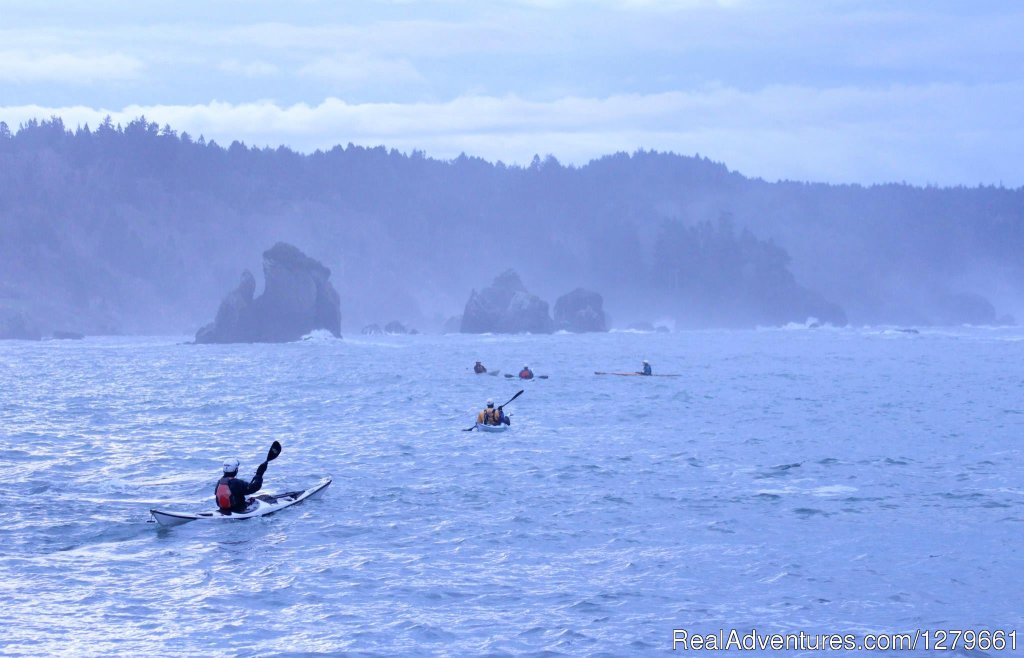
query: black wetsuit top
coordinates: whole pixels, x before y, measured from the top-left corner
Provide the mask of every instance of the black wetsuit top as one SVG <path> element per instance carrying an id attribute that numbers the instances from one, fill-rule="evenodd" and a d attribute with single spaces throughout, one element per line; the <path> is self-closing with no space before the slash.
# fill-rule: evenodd
<path id="1" fill-rule="evenodd" d="M 220 479 L 215 487 L 215 500 L 217 488 L 222 484 L 226 483 L 231 491 L 232 512 L 244 512 L 246 508 L 246 496 L 260 490 L 262 486 L 262 473 L 257 473 L 251 481 L 247 482 L 236 477 L 230 477 L 226 476 Z"/>

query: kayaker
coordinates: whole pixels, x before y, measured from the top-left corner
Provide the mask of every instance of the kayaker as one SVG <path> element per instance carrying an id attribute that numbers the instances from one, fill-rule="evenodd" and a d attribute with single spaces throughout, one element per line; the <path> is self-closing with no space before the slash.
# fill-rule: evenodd
<path id="1" fill-rule="evenodd" d="M 492 399 L 486 400 L 486 408 L 479 413 L 477 419 L 477 423 L 483 425 L 492 425 L 496 426 L 501 424 L 510 425 L 510 419 L 504 415 L 502 407 L 494 408 L 494 403 Z"/>
<path id="2" fill-rule="evenodd" d="M 649 376 L 653 375 L 651 366 L 647 360 L 642 360 L 642 370 L 641 374 L 645 376 Z"/>
<path id="3" fill-rule="evenodd" d="M 522 370 L 520 371 L 518 375 L 520 379 L 530 379 L 534 378 L 534 374 L 528 365 L 524 365 Z"/>
<path id="4" fill-rule="evenodd" d="M 477 374 L 482 374 L 487 372 L 486 368 L 479 360 L 475 362 L 474 371 Z"/>
<path id="5" fill-rule="evenodd" d="M 235 512 L 245 512 L 247 505 L 246 496 L 260 490 L 263 483 L 263 476 L 267 467 L 267 462 L 261 463 L 251 481 L 247 481 L 237 478 L 239 460 L 235 458 L 225 460 L 223 467 L 223 476 L 218 482 L 215 489 L 215 496 L 218 507 L 222 513 Z"/>

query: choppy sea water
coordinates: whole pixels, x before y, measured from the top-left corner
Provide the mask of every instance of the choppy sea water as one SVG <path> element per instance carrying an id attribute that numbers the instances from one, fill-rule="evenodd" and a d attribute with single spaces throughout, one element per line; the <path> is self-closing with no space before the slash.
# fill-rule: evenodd
<path id="1" fill-rule="evenodd" d="M 3 614 L 0 654 L 81 656 L 558 655 L 645 656 L 671 654 L 673 629 L 856 634 L 920 629 L 1024 629 L 1023 330 L 963 329 L 904 333 L 874 328 L 592 335 L 351 337 L 283 345 L 191 346 L 172 338 L 101 338 L 70 342 L 0 342 L 0 608 Z M 262 520 L 160 528 L 148 521 L 150 507 L 196 511 L 209 508 L 222 457 L 236 455 L 249 475 L 276 438 L 285 448 L 266 474 L 267 491 L 296 490 L 331 474 L 335 481 L 322 497 Z M 498 436 L 466 431 L 486 397 L 502 402 L 522 387 L 526 392 L 509 407 L 514 429 Z M 525 383 L 470 373 L 475 359 L 510 373 L 527 363 L 550 379 Z M 594 370 L 635 370 L 643 357 L 672 378 L 598 377 Z"/>

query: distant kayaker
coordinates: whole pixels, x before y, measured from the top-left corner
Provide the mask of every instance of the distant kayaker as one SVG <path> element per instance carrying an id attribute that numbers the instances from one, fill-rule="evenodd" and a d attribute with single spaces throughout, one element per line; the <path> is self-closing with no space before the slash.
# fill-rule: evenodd
<path id="1" fill-rule="evenodd" d="M 218 482 L 215 489 L 215 496 L 218 507 L 222 513 L 235 512 L 245 512 L 247 505 L 246 496 L 260 490 L 263 483 L 263 476 L 267 467 L 267 462 L 261 463 L 251 481 L 247 481 L 237 478 L 239 459 L 232 458 L 226 460 L 223 465 L 223 471 L 224 475 Z"/>
<path id="2" fill-rule="evenodd" d="M 534 374 L 528 365 L 524 365 L 522 370 L 520 371 L 518 375 L 520 379 L 534 379 Z"/>
<path id="3" fill-rule="evenodd" d="M 510 425 L 510 419 L 504 415 L 502 407 L 494 408 L 494 403 L 492 399 L 486 400 L 486 408 L 479 413 L 477 419 L 477 423 L 483 425 L 492 425 L 496 426 L 501 424 Z"/>
<path id="4" fill-rule="evenodd" d="M 649 376 L 653 375 L 651 366 L 647 360 L 642 360 L 642 370 L 640 374 L 645 376 Z"/>
<path id="5" fill-rule="evenodd" d="M 479 360 L 475 362 L 474 371 L 477 374 L 482 374 L 487 372 L 486 368 Z"/>

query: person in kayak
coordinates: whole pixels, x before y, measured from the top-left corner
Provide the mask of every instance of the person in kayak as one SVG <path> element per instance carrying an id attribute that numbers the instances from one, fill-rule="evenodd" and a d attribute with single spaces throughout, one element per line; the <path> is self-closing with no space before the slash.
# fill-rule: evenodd
<path id="1" fill-rule="evenodd" d="M 477 423 L 483 425 L 492 425 L 496 426 L 501 424 L 510 425 L 510 418 L 504 415 L 502 407 L 494 408 L 494 403 L 492 399 L 486 400 L 486 408 L 479 413 L 477 419 Z"/>
<path id="2" fill-rule="evenodd" d="M 519 373 L 519 379 L 532 379 L 534 376 L 534 374 L 528 365 L 524 365 L 523 369 Z"/>
<path id="3" fill-rule="evenodd" d="M 235 458 L 225 460 L 223 467 L 223 476 L 218 482 L 215 489 L 215 496 L 218 507 L 222 513 L 239 512 L 245 512 L 247 505 L 246 496 L 260 490 L 263 483 L 263 476 L 266 470 L 267 462 L 261 463 L 251 481 L 247 481 L 237 478 L 239 460 Z"/>
<path id="4" fill-rule="evenodd" d="M 641 374 L 645 376 L 649 376 L 653 375 L 651 366 L 647 360 L 642 360 L 642 370 Z"/>
<path id="5" fill-rule="evenodd" d="M 477 374 L 482 374 L 487 372 L 486 368 L 479 360 L 475 362 L 474 371 Z"/>

